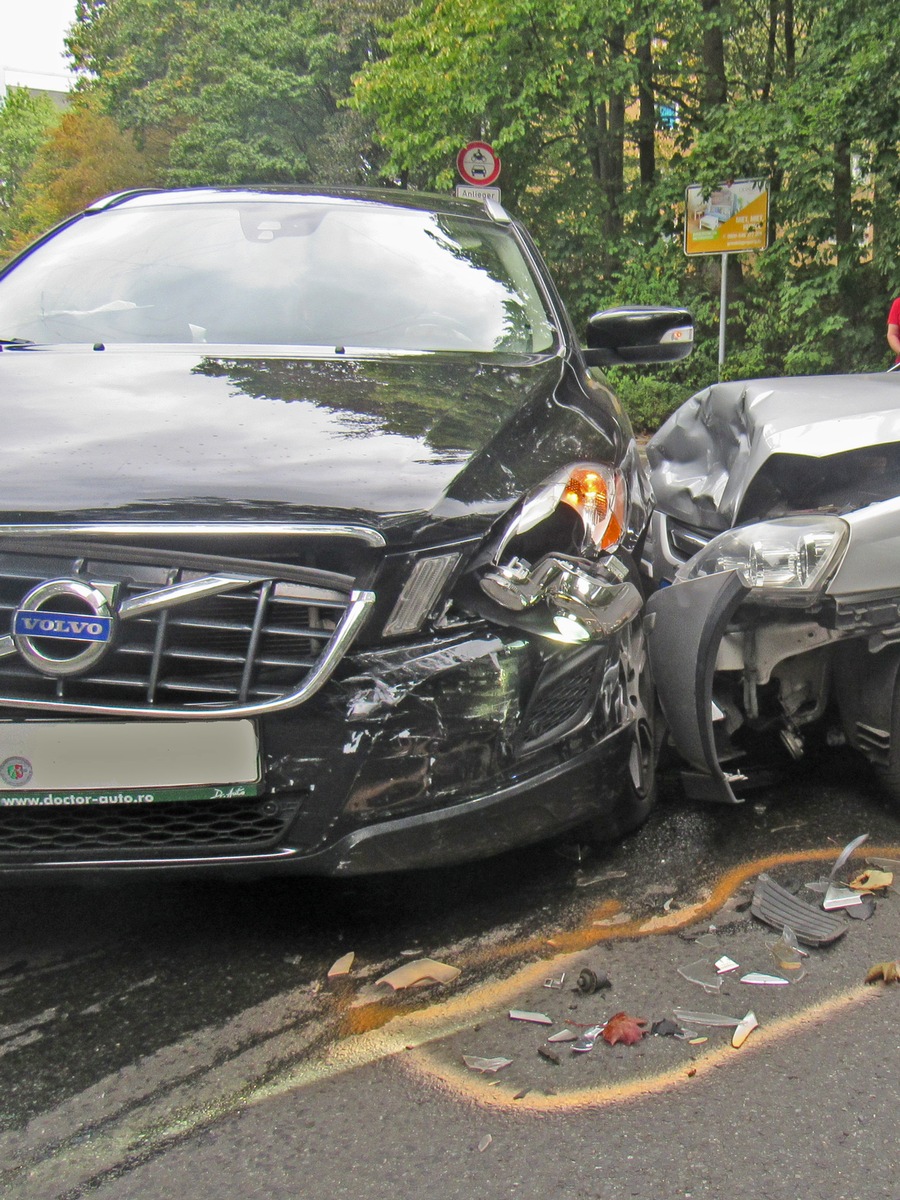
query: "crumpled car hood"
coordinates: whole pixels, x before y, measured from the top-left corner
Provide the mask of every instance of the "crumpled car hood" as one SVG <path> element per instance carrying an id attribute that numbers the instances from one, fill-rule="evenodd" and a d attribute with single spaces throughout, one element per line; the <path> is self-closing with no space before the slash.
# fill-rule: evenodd
<path id="1" fill-rule="evenodd" d="M 396 543 L 448 522 L 452 533 L 475 534 L 570 454 L 577 459 L 589 453 L 610 461 L 615 446 L 600 424 L 557 399 L 564 368 L 560 357 L 478 359 L 469 355 L 302 357 L 289 353 L 259 354 L 258 348 L 225 356 L 210 347 L 9 348 L 0 355 L 0 380 L 4 433 L 4 465 L 0 520 L 72 516 L 105 520 L 326 519 L 355 520 L 379 528 Z"/>
<path id="2" fill-rule="evenodd" d="M 693 526 L 719 531 L 733 526 L 748 486 L 770 456 L 780 453 L 820 458 L 845 451 L 900 441 L 900 372 L 874 374 L 763 379 L 715 384 L 691 397 L 665 423 L 648 444 L 647 452 L 656 504 L 663 511 Z"/>

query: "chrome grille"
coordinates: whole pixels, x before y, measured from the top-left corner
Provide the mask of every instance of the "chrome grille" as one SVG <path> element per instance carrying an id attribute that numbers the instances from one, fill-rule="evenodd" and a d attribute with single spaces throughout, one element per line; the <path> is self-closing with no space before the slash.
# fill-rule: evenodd
<path id="1" fill-rule="evenodd" d="M 327 678 L 361 621 L 359 592 L 256 573 L 245 565 L 224 573 L 220 560 L 211 573 L 196 569 L 196 558 L 187 566 L 148 562 L 146 553 L 129 562 L 86 554 L 81 557 L 0 553 L 0 705 L 79 711 L 100 709 L 153 715 L 233 713 L 300 702 Z M 60 679 L 40 672 L 23 659 L 4 632 L 11 628 L 12 614 L 32 588 L 51 579 L 81 579 L 115 588 L 118 617 L 114 642 L 104 657 L 85 672 Z M 363 606 L 372 598 L 362 593 Z"/>

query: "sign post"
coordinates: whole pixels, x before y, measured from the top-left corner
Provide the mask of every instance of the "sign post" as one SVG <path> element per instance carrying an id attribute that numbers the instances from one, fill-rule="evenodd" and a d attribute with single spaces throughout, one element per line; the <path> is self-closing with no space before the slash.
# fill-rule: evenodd
<path id="1" fill-rule="evenodd" d="M 726 327 L 728 254 L 765 249 L 768 243 L 769 185 L 767 179 L 731 181 L 707 192 L 699 185 L 690 185 L 686 190 L 686 205 L 684 235 L 685 255 L 721 254 L 720 316 L 718 365 L 720 380 L 725 357 L 725 333 Z"/>

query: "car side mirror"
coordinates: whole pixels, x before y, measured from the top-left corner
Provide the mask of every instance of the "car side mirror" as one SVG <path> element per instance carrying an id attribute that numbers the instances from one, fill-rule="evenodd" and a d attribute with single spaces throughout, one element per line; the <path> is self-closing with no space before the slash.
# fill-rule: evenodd
<path id="1" fill-rule="evenodd" d="M 588 319 L 587 348 L 583 353 L 588 366 L 602 366 L 622 364 L 651 364 L 677 361 L 688 356 L 693 348 L 694 327 L 691 313 L 684 308 L 644 306 L 625 306 L 596 313 Z"/>

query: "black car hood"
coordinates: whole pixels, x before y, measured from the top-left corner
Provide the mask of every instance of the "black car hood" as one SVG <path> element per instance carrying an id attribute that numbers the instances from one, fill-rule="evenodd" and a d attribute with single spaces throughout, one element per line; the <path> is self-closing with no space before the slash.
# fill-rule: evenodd
<path id="1" fill-rule="evenodd" d="M 7 348 L 0 356 L 5 465 L 0 512 L 8 520 L 49 519 L 154 520 L 231 519 L 302 520 L 325 515 L 366 522 L 403 541 L 448 522 L 456 534 L 473 533 L 566 458 L 612 457 L 617 453 L 606 422 L 558 398 L 565 362 L 558 356 L 477 359 L 474 355 L 322 356 L 251 352 L 225 355 L 197 347 L 112 347 Z"/>

